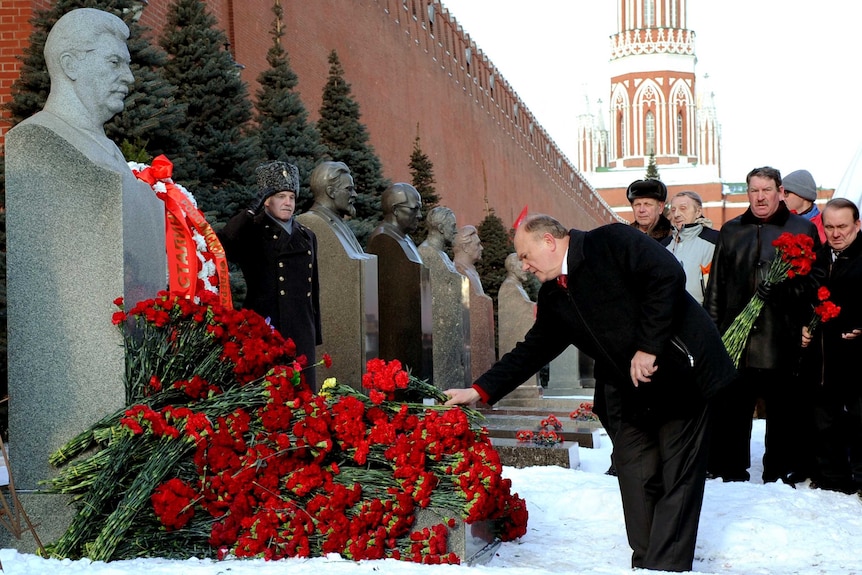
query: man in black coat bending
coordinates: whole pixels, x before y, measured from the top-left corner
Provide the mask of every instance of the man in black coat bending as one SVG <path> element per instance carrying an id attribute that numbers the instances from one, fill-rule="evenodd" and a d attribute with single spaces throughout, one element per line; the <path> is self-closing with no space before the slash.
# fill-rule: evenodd
<path id="1" fill-rule="evenodd" d="M 605 225 L 590 231 L 566 230 L 557 220 L 545 215 L 529 215 L 516 231 L 514 242 L 523 267 L 543 282 L 538 297 L 536 321 L 523 340 L 468 388 L 447 390 L 448 404 L 467 404 L 482 400 L 493 404 L 571 345 L 590 355 L 606 375 L 607 401 L 620 403 L 621 423 L 613 444 L 633 568 L 688 572 L 692 567 L 707 466 L 708 400 L 730 382 L 735 372 L 712 320 L 685 290 L 685 274 L 673 256 L 651 237 L 622 224 Z"/>

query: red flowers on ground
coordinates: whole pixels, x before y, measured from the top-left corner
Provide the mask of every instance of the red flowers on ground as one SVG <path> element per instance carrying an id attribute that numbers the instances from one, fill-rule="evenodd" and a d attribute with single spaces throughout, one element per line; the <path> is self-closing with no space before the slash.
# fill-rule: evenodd
<path id="1" fill-rule="evenodd" d="M 447 537 L 457 518 L 470 523 L 490 521 L 500 539 L 511 540 L 526 533 L 527 508 L 502 475 L 500 460 L 474 413 L 442 405 L 442 392 L 410 376 L 397 361 L 370 360 L 362 382 L 369 395 L 328 378 L 317 395 L 309 389 L 290 351 L 292 346 L 255 314 L 221 307 L 205 293 L 201 304 L 163 294 L 133 307 L 122 324 L 128 359 L 127 408 L 81 435 L 52 457 L 53 464 L 66 464 L 92 446 L 99 447 L 94 455 L 61 471 L 52 484 L 54 490 L 76 496 L 82 505 L 70 528 L 52 549 L 57 556 L 86 556 L 99 561 L 140 556 L 138 541 L 148 541 L 146 553 L 159 556 L 263 557 L 269 559 L 337 553 L 353 559 L 395 558 L 435 564 L 459 562 L 458 556 L 447 551 Z M 443 510 L 449 515 L 438 524 L 415 531 L 416 515 L 423 508 Z M 173 532 L 170 539 L 153 532 L 154 526 Z M 424 397 L 433 397 L 438 405 L 424 405 Z"/>
<path id="2" fill-rule="evenodd" d="M 577 421 L 599 421 L 598 416 L 593 411 L 593 402 L 583 402 L 579 404 L 578 408 L 573 411 L 569 414 L 569 417 Z"/>
<path id="3" fill-rule="evenodd" d="M 155 514 L 169 532 L 183 527 L 194 517 L 194 504 L 198 493 L 189 485 L 176 477 L 159 486 L 151 497 Z"/>

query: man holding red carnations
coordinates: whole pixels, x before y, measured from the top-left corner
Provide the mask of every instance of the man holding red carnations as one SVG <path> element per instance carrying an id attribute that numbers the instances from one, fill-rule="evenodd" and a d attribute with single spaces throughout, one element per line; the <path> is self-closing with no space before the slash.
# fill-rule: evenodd
<path id="1" fill-rule="evenodd" d="M 814 388 L 815 406 L 817 476 L 812 483 L 826 489 L 862 494 L 862 390 L 858 382 L 859 358 L 862 351 L 862 239 L 858 206 L 846 198 L 835 198 L 828 202 L 822 212 L 827 244 L 818 251 L 815 266 L 823 272 L 815 307 L 815 321 L 810 326 L 804 326 L 802 344 L 806 349 L 803 356 L 803 376 Z"/>
<path id="2" fill-rule="evenodd" d="M 780 479 L 790 482 L 804 479 L 806 462 L 797 457 L 799 384 L 793 373 L 799 346 L 798 335 L 802 326 L 810 317 L 802 303 L 807 283 L 796 274 L 775 283 L 767 281 L 774 259 L 780 256 L 774 243 L 785 233 L 810 236 L 816 249 L 820 244 L 817 228 L 810 221 L 791 213 L 785 204 L 780 172 L 771 166 L 751 170 L 746 179 L 750 206 L 743 214 L 725 223 L 720 230 L 703 305 L 724 335 L 754 297 L 762 301 L 762 307 L 746 337 L 738 361 L 738 378 L 716 398 L 710 454 L 709 473 L 726 481 L 747 481 L 749 477 L 752 417 L 758 397 L 765 402 L 767 423 L 762 480 L 769 482 Z"/>

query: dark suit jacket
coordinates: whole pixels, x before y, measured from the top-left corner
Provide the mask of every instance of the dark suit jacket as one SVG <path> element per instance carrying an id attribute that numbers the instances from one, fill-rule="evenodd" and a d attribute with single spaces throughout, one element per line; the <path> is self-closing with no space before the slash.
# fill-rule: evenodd
<path id="1" fill-rule="evenodd" d="M 831 249 L 827 244 L 818 251 L 812 274 L 818 284 L 826 286 L 830 293 L 829 301 L 841 307 L 839 315 L 815 328 L 814 338 L 803 352 L 805 373 L 809 380 L 833 389 L 843 389 L 854 390 L 856 394 L 862 394 L 858 380 L 859 359 L 862 354 L 862 338 L 843 339 L 841 334 L 862 328 L 862 255 L 862 234 L 859 234 L 852 244 L 842 251 L 833 262 Z M 805 306 L 809 321 L 813 314 L 810 306 Z M 812 305 L 817 305 L 816 296 L 812 296 Z"/>
<path id="2" fill-rule="evenodd" d="M 616 389 L 607 400 L 620 402 L 622 420 L 634 421 L 650 415 L 684 416 L 702 408 L 703 402 L 729 383 L 735 372 L 714 324 L 704 310 L 685 290 L 685 274 L 675 258 L 654 239 L 626 225 L 610 224 L 587 232 L 575 230 L 569 231 L 568 272 L 568 289 L 564 290 L 554 281 L 545 282 L 539 291 L 537 321 L 522 341 L 474 383 L 495 402 L 559 354 L 569 345 L 574 345 L 593 358 L 607 385 Z M 633 386 L 629 374 L 631 358 L 639 350 L 657 355 L 658 369 L 651 382 Z"/>

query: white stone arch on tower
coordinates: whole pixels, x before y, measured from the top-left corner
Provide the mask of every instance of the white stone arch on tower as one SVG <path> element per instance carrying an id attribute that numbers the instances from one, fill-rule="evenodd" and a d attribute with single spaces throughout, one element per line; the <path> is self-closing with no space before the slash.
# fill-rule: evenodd
<path id="1" fill-rule="evenodd" d="M 694 95 L 688 82 L 680 77 L 671 87 L 670 92 L 670 141 L 669 153 L 681 156 L 690 156 L 696 154 L 697 131 L 696 118 L 696 107 Z M 680 150 L 678 142 L 679 119 L 681 115 L 683 122 L 683 146 Z"/>
<path id="2" fill-rule="evenodd" d="M 658 83 L 652 79 L 644 79 L 637 87 L 633 96 L 630 117 L 630 128 L 629 133 L 633 143 L 630 147 L 633 151 L 633 155 L 647 157 L 649 153 L 646 138 L 646 114 L 651 111 L 654 115 L 656 132 L 655 137 L 655 148 L 652 152 L 656 156 L 667 155 L 668 151 L 667 138 L 667 119 L 666 115 L 667 105 L 664 93 Z"/>
<path id="3" fill-rule="evenodd" d="M 621 82 L 614 86 L 612 90 L 609 109 L 611 130 L 610 139 L 610 154 L 612 157 L 620 160 L 633 154 L 630 142 L 629 129 L 631 122 L 629 117 L 631 108 L 628 94 L 626 88 Z"/>

